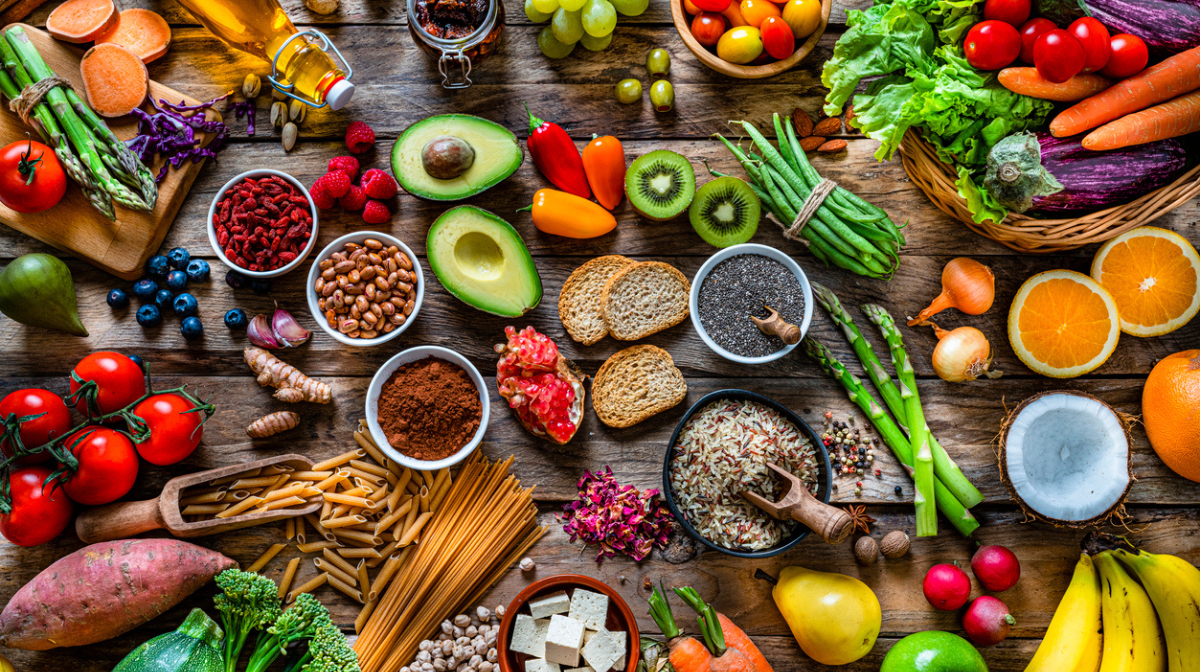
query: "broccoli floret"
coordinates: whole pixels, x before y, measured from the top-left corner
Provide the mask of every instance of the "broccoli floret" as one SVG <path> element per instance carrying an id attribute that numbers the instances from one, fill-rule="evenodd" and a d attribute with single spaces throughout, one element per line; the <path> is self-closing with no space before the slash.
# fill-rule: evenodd
<path id="1" fill-rule="evenodd" d="M 295 603 L 281 614 L 277 620 L 264 632 L 260 633 L 246 672 L 263 672 L 277 659 L 286 653 L 289 646 L 299 641 L 312 639 L 321 628 L 327 624 L 332 625 L 329 613 L 319 600 L 306 593 L 298 596 Z"/>
<path id="2" fill-rule="evenodd" d="M 285 672 L 361 672 L 356 655 L 343 634 L 331 621 L 321 625 L 310 642 L 306 653 L 288 666 Z"/>
<path id="3" fill-rule="evenodd" d="M 235 672 L 240 653 L 250 633 L 255 630 L 262 631 L 274 624 L 281 614 L 277 585 L 271 580 L 258 574 L 229 569 L 218 575 L 215 581 L 224 593 L 214 596 L 214 604 L 221 615 L 222 625 L 226 634 L 224 649 L 226 672 Z"/>

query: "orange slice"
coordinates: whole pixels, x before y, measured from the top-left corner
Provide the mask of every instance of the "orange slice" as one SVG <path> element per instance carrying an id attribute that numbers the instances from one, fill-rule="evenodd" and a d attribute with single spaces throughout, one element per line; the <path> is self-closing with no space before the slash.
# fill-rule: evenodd
<path id="1" fill-rule="evenodd" d="M 1131 335 L 1145 337 L 1167 334 L 1185 325 L 1200 312 L 1200 256 L 1194 246 L 1178 233 L 1155 227 L 1143 226 L 1122 234 L 1104 244 L 1097 253 L 1091 266 L 1091 276 L 1110 292 L 1118 308 L 1121 330 Z"/>
<path id="2" fill-rule="evenodd" d="M 1117 307 L 1110 293 L 1089 276 L 1072 271 L 1056 270 L 1034 275 L 1022 285 L 1012 303 L 1008 323 L 1010 344 L 1022 362 L 1037 373 L 1054 378 L 1071 378 L 1090 372 L 1103 364 L 1116 348 L 1121 333 Z"/>

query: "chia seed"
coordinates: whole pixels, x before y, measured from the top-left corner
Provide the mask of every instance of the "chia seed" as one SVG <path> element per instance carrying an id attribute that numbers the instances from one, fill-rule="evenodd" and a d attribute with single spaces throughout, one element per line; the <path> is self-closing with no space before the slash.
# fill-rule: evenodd
<path id="1" fill-rule="evenodd" d="M 754 316 L 765 319 L 769 314 L 765 306 L 775 309 L 786 322 L 798 325 L 804 320 L 804 302 L 801 287 L 794 274 L 779 261 L 757 254 L 743 254 L 731 257 L 716 265 L 705 278 L 701 286 L 698 299 L 700 322 L 706 333 L 717 345 L 734 354 L 746 357 L 761 357 L 777 352 L 786 346 L 779 338 L 763 334 L 749 317 Z"/>

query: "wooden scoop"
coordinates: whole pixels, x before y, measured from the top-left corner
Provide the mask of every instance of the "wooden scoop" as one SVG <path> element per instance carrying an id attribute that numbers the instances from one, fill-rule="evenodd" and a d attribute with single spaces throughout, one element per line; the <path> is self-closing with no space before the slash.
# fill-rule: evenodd
<path id="1" fill-rule="evenodd" d="M 777 336 L 788 346 L 794 345 L 801 340 L 801 333 L 799 327 L 784 320 L 777 311 L 765 305 L 765 307 L 769 312 L 768 318 L 764 319 L 752 315 L 750 318 L 763 333 L 769 336 Z"/>
<path id="2" fill-rule="evenodd" d="M 153 500 L 115 503 L 90 509 L 76 518 L 76 531 L 80 540 L 88 544 L 127 538 L 152 530 L 166 529 L 178 538 L 189 538 L 216 534 L 316 512 L 322 508 L 321 500 L 300 508 L 279 509 L 268 511 L 251 510 L 236 516 L 184 523 L 179 502 L 181 492 L 189 487 L 206 484 L 210 481 L 274 465 L 287 465 L 296 470 L 309 470 L 314 463 L 302 455 L 290 454 L 195 473 L 172 479 L 166 483 L 160 496 Z"/>
<path id="3" fill-rule="evenodd" d="M 771 502 L 754 492 L 744 491 L 740 494 L 754 505 L 781 520 L 793 520 L 803 523 L 829 544 L 839 544 L 846 540 L 853 531 L 853 520 L 847 512 L 840 508 L 823 503 L 811 495 L 801 480 L 796 476 L 772 462 L 766 465 L 777 473 L 789 485 L 780 502 Z"/>

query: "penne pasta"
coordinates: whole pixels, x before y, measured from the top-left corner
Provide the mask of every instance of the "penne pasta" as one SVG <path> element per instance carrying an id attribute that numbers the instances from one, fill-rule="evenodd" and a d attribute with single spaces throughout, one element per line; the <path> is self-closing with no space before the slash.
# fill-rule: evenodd
<path id="1" fill-rule="evenodd" d="M 329 578 L 328 574 L 320 573 L 317 576 L 292 590 L 287 596 L 287 603 L 294 602 L 297 596 L 304 593 L 309 593 L 325 584 Z"/>
<path id="2" fill-rule="evenodd" d="M 344 581 L 332 575 L 328 575 L 328 584 L 360 603 L 365 603 L 360 591 L 351 584 Z"/>
<path id="3" fill-rule="evenodd" d="M 260 570 L 273 558 L 287 546 L 284 544 L 274 544 L 248 567 L 244 571 L 253 573 Z"/>
<path id="4" fill-rule="evenodd" d="M 231 504 L 225 503 L 218 504 L 196 504 L 190 505 L 182 509 L 181 513 L 184 515 L 206 515 L 219 514 L 229 508 Z"/>
<path id="5" fill-rule="evenodd" d="M 293 581 L 297 570 L 299 566 L 301 559 L 297 557 L 289 561 L 285 569 L 285 573 L 280 582 L 278 595 L 281 600 L 286 597 Z"/>
<path id="6" fill-rule="evenodd" d="M 360 448 L 337 456 L 316 464 L 311 467 L 311 471 L 321 471 L 335 468 L 348 463 L 350 460 L 362 458 L 366 456 L 366 451 Z"/>
<path id="7" fill-rule="evenodd" d="M 228 518 L 242 513 L 258 504 L 261 498 L 255 496 L 251 496 L 232 506 L 216 514 L 215 518 Z"/>

